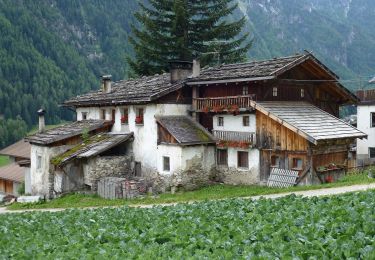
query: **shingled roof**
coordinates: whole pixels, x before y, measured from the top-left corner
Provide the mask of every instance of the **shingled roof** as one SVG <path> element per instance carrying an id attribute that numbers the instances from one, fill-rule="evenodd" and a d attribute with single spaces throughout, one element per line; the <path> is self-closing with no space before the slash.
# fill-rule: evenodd
<path id="1" fill-rule="evenodd" d="M 14 163 L 1 167 L 0 168 L 0 179 L 9 180 L 7 181 L 12 181 L 20 183 L 24 181 L 25 175 L 25 169 L 21 167 L 16 163 Z"/>
<path id="2" fill-rule="evenodd" d="M 30 159 L 31 147 L 31 145 L 23 139 L 11 145 L 0 150 L 0 155 L 5 155 L 18 158 Z"/>
<path id="3" fill-rule="evenodd" d="M 100 154 L 127 141 L 133 137 L 133 133 L 124 134 L 108 133 L 100 133 L 91 137 L 84 142 L 79 144 L 67 151 L 53 158 L 51 162 L 56 165 L 63 165 L 75 158 L 89 158 Z"/>
<path id="4" fill-rule="evenodd" d="M 161 117 L 156 117 L 156 121 L 170 133 L 177 141 L 179 145 L 187 145 L 204 144 L 215 143 L 215 138 L 204 128 L 194 120 L 190 117 L 186 116 L 159 116 Z"/>
<path id="5" fill-rule="evenodd" d="M 310 57 L 310 54 L 299 54 L 297 55 L 271 59 L 267 60 L 255 61 L 243 63 L 229 64 L 223 64 L 223 65 L 202 70 L 199 76 L 194 78 L 190 78 L 187 84 L 194 84 L 194 82 L 207 81 L 211 81 L 235 79 L 253 80 L 258 78 L 261 79 L 271 79 L 278 75 L 278 73 L 285 71 L 288 68 L 302 62 Z"/>
<path id="6" fill-rule="evenodd" d="M 81 121 L 76 121 L 72 123 L 63 125 L 46 131 L 42 133 L 37 133 L 33 135 L 26 137 L 25 140 L 32 144 L 47 145 L 60 141 L 76 136 L 78 136 L 82 134 L 84 130 L 88 130 L 90 132 L 108 127 L 114 124 L 110 121 L 100 120 L 83 120 Z"/>
<path id="7" fill-rule="evenodd" d="M 278 102 L 253 102 L 253 106 L 258 110 L 305 138 L 316 145 L 319 141 L 326 140 L 348 138 L 366 138 L 367 135 L 354 127 L 326 112 L 307 102 L 280 101 Z"/>
<path id="8" fill-rule="evenodd" d="M 147 76 L 137 79 L 123 80 L 112 83 L 112 91 L 109 93 L 104 93 L 100 90 L 81 95 L 64 102 L 64 105 L 71 106 L 100 105 L 107 105 L 143 103 L 149 102 L 156 99 L 161 96 L 169 93 L 174 90 L 181 88 L 183 86 L 183 82 L 177 82 L 172 84 L 170 81 L 170 73 L 166 73 L 161 75 Z"/>

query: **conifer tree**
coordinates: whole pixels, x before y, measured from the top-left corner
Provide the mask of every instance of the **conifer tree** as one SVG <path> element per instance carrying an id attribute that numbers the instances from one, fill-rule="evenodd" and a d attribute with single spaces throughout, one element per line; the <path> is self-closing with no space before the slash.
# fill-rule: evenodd
<path id="1" fill-rule="evenodd" d="M 228 21 L 227 16 L 233 14 L 238 5 L 232 0 L 207 0 L 203 1 L 195 0 L 148 0 L 147 4 L 139 3 L 140 7 L 140 11 L 135 14 L 136 19 L 139 23 L 139 28 L 133 25 L 132 29 L 134 35 L 130 39 L 135 51 L 135 60 L 128 58 L 128 61 L 133 72 L 138 75 L 150 75 L 168 71 L 169 67 L 168 62 L 172 60 L 191 60 L 194 58 L 200 58 L 202 65 L 215 65 L 219 63 L 232 63 L 244 60 L 252 42 L 248 40 L 248 33 L 241 34 L 242 29 L 246 21 L 245 16 L 235 21 Z"/>

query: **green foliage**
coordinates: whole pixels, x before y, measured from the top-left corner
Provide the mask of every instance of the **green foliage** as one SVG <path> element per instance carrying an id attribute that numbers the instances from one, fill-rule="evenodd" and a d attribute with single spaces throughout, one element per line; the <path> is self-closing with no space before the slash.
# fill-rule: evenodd
<path id="1" fill-rule="evenodd" d="M 154 75 L 152 74 L 168 71 L 169 67 L 169 61 L 174 60 L 183 60 L 191 61 L 194 57 L 199 57 L 203 66 L 211 64 L 240 62 L 245 59 L 247 51 L 250 47 L 250 43 L 247 39 L 249 33 L 241 34 L 242 28 L 244 27 L 246 20 L 243 16 L 235 21 L 224 19 L 233 14 L 237 7 L 236 1 L 230 0 L 212 0 L 204 1 L 182 0 L 161 0 L 163 1 L 150 0 L 148 5 L 140 3 L 140 11 L 134 14 L 140 26 L 133 26 L 134 37 L 130 37 L 130 41 L 134 47 L 135 53 L 135 60 L 128 60 L 134 73 L 141 75 Z"/>
<path id="2" fill-rule="evenodd" d="M 173 207 L 156 207 L 145 209 L 124 207 L 115 209 L 75 210 L 51 213 L 35 212 L 29 213 L 0 215 L 0 245 L 1 257 L 5 259 L 39 258 L 50 259 L 84 258 L 148 259 L 152 258 L 163 259 L 295 259 L 375 259 L 375 250 L 373 242 L 374 236 L 375 215 L 373 211 L 375 204 L 375 190 L 366 192 L 319 198 L 306 198 L 291 196 L 273 200 L 263 199 L 256 201 L 236 199 L 188 204 L 180 204 Z"/>
<path id="3" fill-rule="evenodd" d="M 301 186 L 286 188 L 271 188 L 264 186 L 255 185 L 245 186 L 217 185 L 213 185 L 202 188 L 198 190 L 185 192 L 179 192 L 175 194 L 165 193 L 156 197 L 152 196 L 148 196 L 144 198 L 129 200 L 110 200 L 101 198 L 95 195 L 71 194 L 46 202 L 25 204 L 26 203 L 14 203 L 7 208 L 12 210 L 23 209 L 58 208 L 100 207 L 107 206 L 136 205 L 145 205 L 165 203 L 187 202 L 209 200 L 256 196 L 308 190 L 312 190 L 326 188 L 348 186 L 358 184 L 365 184 L 375 182 L 375 179 L 368 178 L 368 173 L 366 170 L 365 172 L 353 173 L 346 176 L 338 182 L 326 184 L 310 186 Z"/>
<path id="4" fill-rule="evenodd" d="M 81 137 L 84 143 L 85 143 L 89 140 L 90 134 L 89 135 L 89 130 L 88 128 L 84 128 L 82 132 L 82 133 Z"/>
<path id="5" fill-rule="evenodd" d="M 16 119 L 11 119 L 1 120 L 0 118 L 0 148 L 19 140 L 23 138 L 26 134 L 28 129 L 25 121 L 22 120 L 20 116 L 17 116 Z"/>
<path id="6" fill-rule="evenodd" d="M 20 195 L 24 195 L 25 193 L 25 182 L 22 182 L 17 189 L 18 194 Z"/>
<path id="7" fill-rule="evenodd" d="M 9 157 L 8 156 L 4 156 L 0 155 L 0 167 L 3 166 L 7 165 L 8 163 L 9 165 Z"/>

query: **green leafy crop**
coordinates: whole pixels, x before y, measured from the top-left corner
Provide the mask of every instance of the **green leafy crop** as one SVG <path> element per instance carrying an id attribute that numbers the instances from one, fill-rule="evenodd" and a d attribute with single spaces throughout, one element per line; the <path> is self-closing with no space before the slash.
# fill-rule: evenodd
<path id="1" fill-rule="evenodd" d="M 146 209 L 124 207 L 92 210 L 68 210 L 63 212 L 49 213 L 35 212 L 31 213 L 0 215 L 0 259 L 111 259 L 115 258 L 130 259 L 277 259 L 375 259 L 375 190 L 366 192 L 319 198 L 306 198 L 290 196 L 274 200 L 266 199 L 255 201 L 239 199 L 205 202 L 193 204 L 180 204 L 174 207 L 157 207 Z"/>

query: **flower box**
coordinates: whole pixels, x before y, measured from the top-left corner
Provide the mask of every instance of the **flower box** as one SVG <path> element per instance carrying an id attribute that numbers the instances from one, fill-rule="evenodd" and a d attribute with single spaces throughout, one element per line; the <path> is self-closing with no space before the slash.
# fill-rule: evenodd
<path id="1" fill-rule="evenodd" d="M 121 123 L 124 124 L 128 124 L 128 115 L 123 115 L 121 118 Z"/>
<path id="2" fill-rule="evenodd" d="M 137 116 L 135 119 L 135 123 L 138 124 L 143 124 L 143 116 Z"/>

